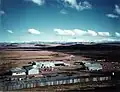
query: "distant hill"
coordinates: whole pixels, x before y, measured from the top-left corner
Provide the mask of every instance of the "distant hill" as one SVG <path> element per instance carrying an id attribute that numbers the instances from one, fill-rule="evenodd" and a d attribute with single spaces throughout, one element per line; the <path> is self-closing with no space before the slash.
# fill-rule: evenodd
<path id="1" fill-rule="evenodd" d="M 117 44 L 107 43 L 99 43 L 97 44 L 89 44 L 91 45 L 81 44 L 70 45 L 66 45 L 51 47 L 46 47 L 46 49 L 57 49 L 60 50 L 58 49 L 63 50 L 118 50 L 119 49 L 120 51 L 120 44 L 115 45 Z"/>
<path id="2" fill-rule="evenodd" d="M 67 43 L 58 43 L 60 44 L 56 43 L 57 44 L 53 43 L 47 43 L 49 44 L 45 43 L 47 44 L 39 43 L 0 43 L 0 48 L 5 48 L 20 49 L 40 49 L 55 50 L 120 50 L 120 42 L 109 42 L 99 43 L 85 42 L 77 43 L 79 42 L 71 42 Z"/>

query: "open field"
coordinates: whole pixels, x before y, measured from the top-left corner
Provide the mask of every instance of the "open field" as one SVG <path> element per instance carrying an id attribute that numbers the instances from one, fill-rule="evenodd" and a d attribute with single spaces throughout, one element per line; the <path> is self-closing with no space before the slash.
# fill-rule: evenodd
<path id="1" fill-rule="evenodd" d="M 71 54 L 79 56 L 81 56 L 94 59 L 105 59 L 106 61 L 113 62 L 120 62 L 120 47 L 118 43 L 118 45 L 106 44 L 108 43 L 104 44 L 100 43 L 102 44 L 85 45 L 83 44 L 78 44 L 66 46 L 61 46 L 51 47 L 45 48 L 46 50 L 60 52 L 64 53 Z"/>
<path id="2" fill-rule="evenodd" d="M 16 50 L 18 51 L 12 50 L 1 50 L 0 53 L 0 69 L 4 69 L 3 68 L 5 69 L 5 67 L 9 68 L 16 67 L 20 67 L 29 63 L 30 62 L 37 61 L 39 61 L 50 60 L 48 61 L 52 60 L 50 61 L 54 60 L 52 61 L 59 60 L 64 60 L 66 61 L 71 59 L 70 55 L 69 54 L 59 53 L 61 52 L 46 51 L 26 51 L 22 50 L 24 51 L 19 50 L 21 51 Z"/>
<path id="3" fill-rule="evenodd" d="M 6 50 L 1 50 L 0 53 L 0 69 L 2 69 L 6 67 L 6 65 L 8 65 L 7 68 L 9 65 L 9 68 L 14 67 L 20 67 L 29 63 L 30 62 L 36 61 L 40 61 L 49 60 L 47 61 L 63 60 L 64 62 L 71 63 L 75 63 L 73 62 L 77 60 L 81 61 L 87 58 L 100 59 L 105 59 L 109 61 L 110 62 L 116 61 L 119 62 L 120 60 L 120 51 L 118 50 L 108 50 L 110 51 L 104 50 L 84 50 L 86 51 L 82 50 L 65 50 L 61 49 L 61 50 L 59 49 L 55 50 L 57 49 L 41 50 L 36 50 L 32 49 L 34 50 L 18 49 L 15 50 L 11 49 L 6 49 L 8 50 L 4 49 Z M 75 57 L 71 57 L 72 54 Z"/>
<path id="4" fill-rule="evenodd" d="M 54 51 L 68 54 L 71 54 L 75 56 L 75 60 L 77 60 L 83 58 L 84 60 L 84 58 L 99 59 L 104 59 L 109 62 L 120 62 L 120 50 L 111 50 L 113 49 L 109 50 L 101 50 L 103 49 L 99 50 L 93 50 L 95 49 L 91 50 L 87 50 L 85 51 L 81 50 L 77 49 L 79 50 L 48 50 L 50 51 Z"/>

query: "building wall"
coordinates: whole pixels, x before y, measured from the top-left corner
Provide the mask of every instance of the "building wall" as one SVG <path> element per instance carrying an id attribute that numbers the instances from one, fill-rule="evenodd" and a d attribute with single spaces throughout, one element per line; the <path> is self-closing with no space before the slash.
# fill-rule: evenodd
<path id="1" fill-rule="evenodd" d="M 26 73 L 24 72 L 20 72 L 22 73 L 12 73 L 13 76 L 18 75 L 26 75 Z"/>
<path id="2" fill-rule="evenodd" d="M 28 71 L 28 75 L 37 74 L 39 74 L 39 69 L 34 68 Z"/>
<path id="3" fill-rule="evenodd" d="M 54 63 L 52 62 L 38 62 L 40 63 L 36 63 L 36 64 L 38 68 L 49 67 L 55 67 Z"/>
<path id="4" fill-rule="evenodd" d="M 69 64 L 62 62 L 58 62 L 60 61 L 56 62 L 36 62 L 37 68 L 49 67 L 47 68 L 51 67 L 55 67 L 55 64 L 63 64 L 67 66 L 69 66 Z"/>
<path id="5" fill-rule="evenodd" d="M 33 80 L 35 81 L 31 80 L 26 80 L 13 82 L 11 81 L 4 82 L 6 83 L 6 86 L 2 86 L 3 84 L 4 83 L 0 83 L 0 90 L 6 91 L 9 90 L 7 91 L 12 91 L 18 89 L 28 88 L 39 87 L 47 86 L 52 85 L 50 86 L 54 85 L 58 85 L 58 86 L 62 84 L 68 84 L 75 83 L 79 83 L 79 86 L 80 88 L 83 87 L 81 88 L 85 87 L 85 88 L 89 86 L 90 87 L 94 87 L 92 88 L 97 87 L 110 87 L 113 85 L 108 81 L 112 81 L 111 78 L 111 76 L 97 77 L 89 77 L 89 76 L 85 78 L 83 77 L 81 77 L 77 78 L 79 77 L 72 78 L 68 77 L 67 79 L 62 78 L 62 77 L 56 80 L 52 79 L 47 79 L 46 81 L 46 78 L 42 78 L 41 80 L 35 79 Z M 92 82 L 92 86 L 91 84 Z M 13 85 L 10 85 L 11 84 Z"/>
<path id="6" fill-rule="evenodd" d="M 88 67 L 89 70 L 101 70 L 102 68 L 102 66 L 98 63 L 92 63 L 94 64 L 89 63 L 85 63 L 85 66 Z"/>

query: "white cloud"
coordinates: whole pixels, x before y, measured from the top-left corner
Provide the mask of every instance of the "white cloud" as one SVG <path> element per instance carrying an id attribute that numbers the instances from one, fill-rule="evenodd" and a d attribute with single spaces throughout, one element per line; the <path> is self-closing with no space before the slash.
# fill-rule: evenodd
<path id="1" fill-rule="evenodd" d="M 64 30 L 65 34 L 73 36 L 74 35 L 76 34 L 71 30 Z"/>
<path id="2" fill-rule="evenodd" d="M 64 31 L 60 29 L 54 29 L 55 33 L 56 31 L 58 35 L 64 35 Z"/>
<path id="3" fill-rule="evenodd" d="M 28 29 L 28 33 L 33 34 L 40 34 L 40 31 L 39 31 L 35 29 Z"/>
<path id="4" fill-rule="evenodd" d="M 77 1 L 75 0 L 64 0 L 65 3 L 68 3 L 72 5 L 73 6 L 77 5 Z"/>
<path id="5" fill-rule="evenodd" d="M 56 31 L 58 35 L 61 35 L 72 36 L 76 34 L 71 30 L 66 30 L 58 29 L 54 29 L 55 33 Z"/>
<path id="6" fill-rule="evenodd" d="M 12 34 L 15 33 L 11 30 L 7 30 L 7 32 Z"/>
<path id="7" fill-rule="evenodd" d="M 65 5 L 67 5 L 69 7 L 78 9 L 78 6 L 80 5 L 78 5 L 76 0 L 64 0 Z"/>
<path id="8" fill-rule="evenodd" d="M 91 42 L 89 40 L 81 39 L 68 39 L 67 42 Z"/>
<path id="9" fill-rule="evenodd" d="M 120 6 L 116 5 L 115 6 L 115 12 L 118 14 L 120 14 Z"/>
<path id="10" fill-rule="evenodd" d="M 69 7 L 74 8 L 78 10 L 79 10 L 92 9 L 92 5 L 87 1 L 79 2 L 78 4 L 77 0 L 64 0 L 65 5 L 67 5 Z"/>
<path id="11" fill-rule="evenodd" d="M 97 36 L 97 32 L 96 32 L 92 30 L 88 30 L 88 35 L 95 36 Z"/>
<path id="12" fill-rule="evenodd" d="M 54 29 L 54 30 L 58 35 L 69 36 L 87 36 L 96 37 L 94 36 L 98 37 L 96 36 L 101 37 L 107 37 L 111 36 L 109 32 L 98 32 L 91 30 L 86 31 L 78 29 L 67 30 L 61 29 Z"/>
<path id="13" fill-rule="evenodd" d="M 97 36 L 97 32 L 96 32 L 92 30 L 84 31 L 85 30 L 75 29 L 72 31 L 75 32 L 76 35 L 83 36 Z"/>
<path id="14" fill-rule="evenodd" d="M 120 37 L 120 33 L 116 32 L 115 31 L 115 35 L 118 37 Z"/>
<path id="15" fill-rule="evenodd" d="M 63 9 L 59 12 L 62 14 L 68 14 L 68 12 L 64 9 Z"/>
<path id="16" fill-rule="evenodd" d="M 44 4 L 45 2 L 45 0 L 27 0 L 25 1 L 30 1 L 40 6 Z"/>
<path id="17" fill-rule="evenodd" d="M 110 42 L 114 41 L 118 41 L 118 39 L 110 38 L 102 38 L 104 39 L 95 40 L 95 42 L 109 42 L 110 40 Z"/>
<path id="18" fill-rule="evenodd" d="M 79 29 L 74 29 L 73 31 L 76 35 L 83 36 L 87 35 L 87 32 Z"/>
<path id="19" fill-rule="evenodd" d="M 112 18 L 118 18 L 119 16 L 112 14 L 106 14 L 107 17 Z"/>
<path id="20" fill-rule="evenodd" d="M 85 2 L 80 2 L 79 5 L 79 9 L 81 10 L 88 9 L 92 9 L 92 5 L 87 1 L 83 1 Z"/>
<path id="21" fill-rule="evenodd" d="M 101 36 L 107 37 L 111 35 L 110 34 L 109 32 L 98 32 L 98 35 Z"/>
<path id="22" fill-rule="evenodd" d="M 0 16 L 1 15 L 5 14 L 5 12 L 1 10 L 0 12 Z"/>
<path id="23" fill-rule="evenodd" d="M 78 29 L 68 30 L 58 29 L 54 29 L 55 33 L 56 31 L 58 35 L 71 36 L 97 36 L 97 32 L 90 30 L 86 31 Z"/>

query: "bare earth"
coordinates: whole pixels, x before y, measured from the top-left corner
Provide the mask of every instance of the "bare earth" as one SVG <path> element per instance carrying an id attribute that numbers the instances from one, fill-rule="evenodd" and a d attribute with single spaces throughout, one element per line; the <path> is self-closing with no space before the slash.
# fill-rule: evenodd
<path id="1" fill-rule="evenodd" d="M 30 63 L 28 62 L 39 61 L 43 61 L 48 60 L 50 61 L 61 60 L 65 62 L 71 63 L 70 61 L 72 57 L 71 56 L 70 54 L 66 54 L 59 52 L 45 51 L 0 51 L 0 64 L 2 65 L 3 63 L 7 63 L 11 62 L 16 64 L 11 67 L 15 67 L 18 66 L 20 67 L 24 65 Z M 79 58 L 80 60 L 80 55 Z"/>

